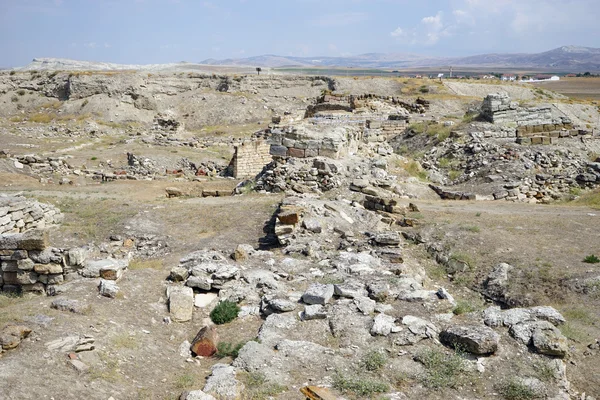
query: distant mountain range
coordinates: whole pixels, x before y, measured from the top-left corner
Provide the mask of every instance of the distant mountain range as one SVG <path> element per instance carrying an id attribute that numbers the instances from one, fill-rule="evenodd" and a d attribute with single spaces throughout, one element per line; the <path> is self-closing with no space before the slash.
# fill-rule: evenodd
<path id="1" fill-rule="evenodd" d="M 414 54 L 390 53 L 370 53 L 348 57 L 287 57 L 275 55 L 264 55 L 246 58 L 221 60 L 209 59 L 202 61 L 200 64 L 234 66 L 278 67 L 344 67 L 367 68 L 398 68 L 443 67 L 447 66 L 470 67 L 518 68 L 549 69 L 568 71 L 600 71 L 600 48 L 595 48 L 572 46 L 564 46 L 549 51 L 533 54 L 522 53 L 512 54 L 500 54 L 496 53 L 462 57 L 427 57 Z"/>
<path id="2" fill-rule="evenodd" d="M 455 68 L 499 68 L 552 70 L 564 72 L 600 72 L 600 48 L 564 46 L 549 51 L 533 54 L 520 53 L 514 54 L 501 54 L 495 53 L 463 57 L 430 57 L 413 54 L 391 53 L 370 53 L 347 57 L 289 57 L 274 55 L 264 55 L 246 58 L 218 60 L 208 59 L 195 64 L 185 62 L 165 64 L 139 65 L 130 65 L 51 58 L 36 58 L 28 65 L 17 70 L 136 70 L 159 71 L 205 71 L 211 67 L 252 68 L 258 67 L 267 68 L 298 67 L 344 67 L 386 69 L 411 69 L 437 67 L 446 68 L 451 66 Z"/>

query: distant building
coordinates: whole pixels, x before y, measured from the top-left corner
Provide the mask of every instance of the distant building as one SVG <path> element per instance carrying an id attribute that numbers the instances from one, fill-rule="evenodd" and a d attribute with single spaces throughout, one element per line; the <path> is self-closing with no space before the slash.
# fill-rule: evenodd
<path id="1" fill-rule="evenodd" d="M 516 76 L 511 74 L 504 74 L 506 75 L 502 75 L 501 80 L 504 81 L 514 81 L 516 80 Z"/>

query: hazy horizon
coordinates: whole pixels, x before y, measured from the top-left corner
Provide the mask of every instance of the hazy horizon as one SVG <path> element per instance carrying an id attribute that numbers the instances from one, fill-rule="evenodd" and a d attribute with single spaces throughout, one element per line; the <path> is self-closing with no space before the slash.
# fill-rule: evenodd
<path id="1" fill-rule="evenodd" d="M 491 4 L 482 0 L 431 1 L 414 4 L 406 0 L 291 0 L 284 2 L 268 0 L 227 0 L 219 1 L 165 0 L 0 0 L 0 55 L 0 67 L 24 66 L 36 58 L 46 57 L 126 64 L 155 64 L 185 61 L 198 62 L 207 59 L 243 58 L 268 54 L 301 57 L 335 57 L 374 53 L 408 53 L 437 57 L 458 57 L 490 53 L 537 53 L 568 45 L 599 47 L 600 28 L 596 22 L 600 14 L 595 0 L 531 0 L 527 1 L 503 0 Z"/>

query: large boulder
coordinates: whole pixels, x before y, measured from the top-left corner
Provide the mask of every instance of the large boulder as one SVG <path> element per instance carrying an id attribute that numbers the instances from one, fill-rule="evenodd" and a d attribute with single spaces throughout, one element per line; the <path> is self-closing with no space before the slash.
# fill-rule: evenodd
<path id="1" fill-rule="evenodd" d="M 482 355 L 491 354 L 497 351 L 500 339 L 500 335 L 490 328 L 483 326 L 452 326 L 447 328 L 440 333 L 440 341 L 455 348 L 460 348 L 473 354 Z"/>

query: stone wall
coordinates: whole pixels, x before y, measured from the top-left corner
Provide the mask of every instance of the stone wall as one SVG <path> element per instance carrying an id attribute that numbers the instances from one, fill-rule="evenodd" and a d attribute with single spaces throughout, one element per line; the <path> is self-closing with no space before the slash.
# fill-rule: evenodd
<path id="1" fill-rule="evenodd" d="M 273 129 L 269 136 L 270 150 L 270 154 L 274 156 L 285 157 L 305 158 L 321 156 L 336 159 L 345 156 L 357 146 L 357 141 L 362 139 L 362 128 L 357 128 L 343 127 L 339 126 L 335 127 L 320 128 L 315 126 L 314 130 L 298 126 L 300 127 L 289 127 L 282 129 Z"/>
<path id="2" fill-rule="evenodd" d="M 9 197 L 0 197 L 0 234 L 9 233 L 17 233 L 26 231 L 32 229 L 42 229 L 48 226 L 61 223 L 63 219 L 62 212 L 52 205 L 40 203 L 34 200 L 30 200 L 20 196 L 11 196 Z"/>
<path id="3" fill-rule="evenodd" d="M 518 125 L 542 125 L 547 124 L 562 123 L 562 121 L 553 121 L 550 107 L 534 107 L 526 108 L 518 106 L 518 103 L 512 102 L 507 93 L 493 93 L 484 98 L 481 108 L 481 113 L 484 118 L 490 122 L 497 124 L 515 123 Z"/>
<path id="4" fill-rule="evenodd" d="M 271 146 L 267 143 L 261 140 L 257 141 L 244 143 L 235 147 L 235 152 L 231 162 L 231 164 L 234 178 L 253 177 L 259 174 L 265 166 L 272 161 L 272 157 L 270 153 Z"/>
<path id="5" fill-rule="evenodd" d="M 408 118 L 404 118 L 400 119 L 391 119 L 382 121 L 378 120 L 366 120 L 366 127 L 364 137 L 368 142 L 381 142 L 393 137 L 403 134 L 408 125 Z"/>
<path id="6" fill-rule="evenodd" d="M 48 232 L 39 228 L 22 233 L 0 234 L 0 260 L 2 272 L 0 279 L 0 291 L 5 292 L 33 292 L 41 294 L 45 294 L 48 286 L 62 283 L 64 279 L 63 257 L 62 251 L 48 247 Z"/>

